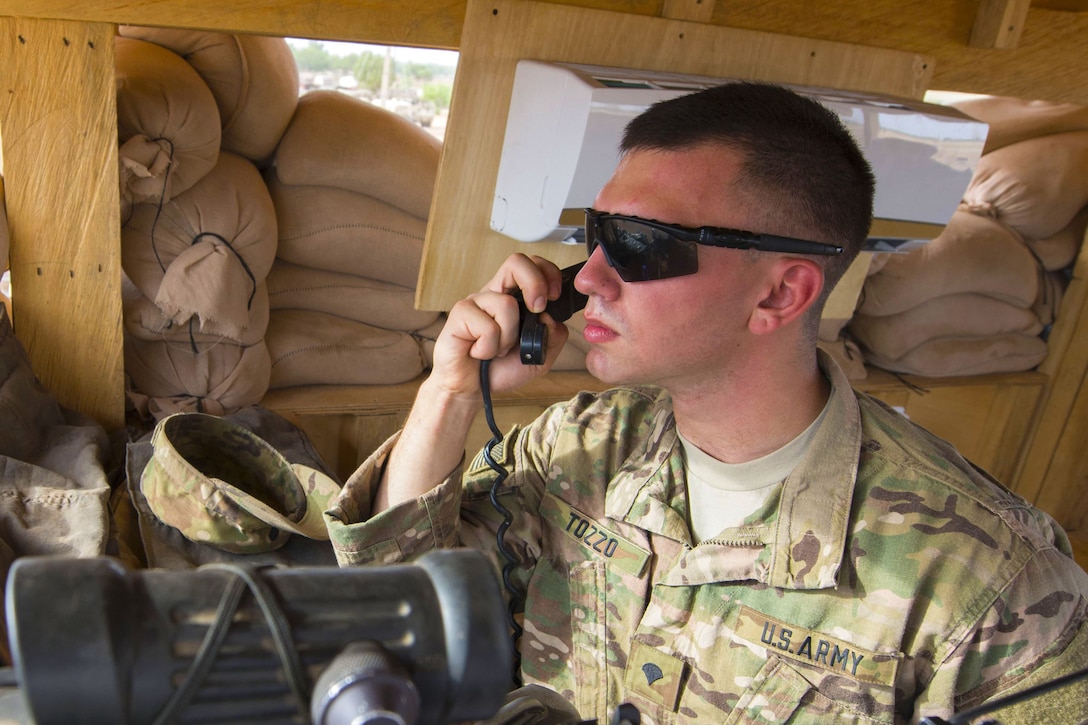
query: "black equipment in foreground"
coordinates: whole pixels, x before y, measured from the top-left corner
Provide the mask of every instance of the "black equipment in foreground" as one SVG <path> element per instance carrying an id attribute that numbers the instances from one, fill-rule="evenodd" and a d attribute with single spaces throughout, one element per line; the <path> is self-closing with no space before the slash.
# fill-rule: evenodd
<path id="1" fill-rule="evenodd" d="M 216 563 L 193 570 L 129 570 L 115 560 L 27 557 L 16 561 L 9 573 L 5 604 L 15 677 L 37 725 L 254 722 L 329 725 L 425 725 L 488 718 L 498 711 L 511 684 L 511 647 L 502 598 L 492 564 L 479 551 L 453 550 L 428 553 L 415 564 L 351 568 L 258 568 Z"/>

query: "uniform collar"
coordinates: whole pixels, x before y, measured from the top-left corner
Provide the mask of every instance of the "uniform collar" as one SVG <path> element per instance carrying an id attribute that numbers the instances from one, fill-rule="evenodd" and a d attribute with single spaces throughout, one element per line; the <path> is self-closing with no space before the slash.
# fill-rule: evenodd
<path id="1" fill-rule="evenodd" d="M 818 364 L 833 386 L 825 419 L 800 465 L 785 479 L 776 516 L 766 524 L 730 530 L 729 543 L 706 542 L 691 549 L 683 463 L 668 394 L 660 393 L 651 431 L 641 449 L 633 454 L 613 478 L 606 497 L 606 515 L 652 533 L 677 541 L 684 549 L 667 581 L 676 585 L 745 580 L 755 580 L 777 588 L 810 589 L 834 587 L 843 562 L 862 437 L 860 411 L 847 376 L 830 356 L 819 350 Z"/>

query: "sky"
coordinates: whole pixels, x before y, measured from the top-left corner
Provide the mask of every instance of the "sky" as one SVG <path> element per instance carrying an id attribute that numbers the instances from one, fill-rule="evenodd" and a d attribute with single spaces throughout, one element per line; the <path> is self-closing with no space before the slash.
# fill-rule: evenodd
<path id="1" fill-rule="evenodd" d="M 394 60 L 422 63 L 431 63 L 450 66 L 456 66 L 458 55 L 457 51 L 399 46 L 394 46 L 392 52 Z M 374 53 L 384 54 L 386 46 L 373 45 L 358 43 L 318 40 L 328 52 L 337 55 L 345 55 L 367 51 Z M 290 44 L 304 47 L 311 41 L 307 39 L 287 38 Z"/>

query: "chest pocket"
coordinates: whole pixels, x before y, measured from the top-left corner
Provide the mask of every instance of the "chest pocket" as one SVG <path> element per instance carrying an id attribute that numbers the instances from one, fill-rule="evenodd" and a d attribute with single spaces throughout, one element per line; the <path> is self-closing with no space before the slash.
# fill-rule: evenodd
<path id="1" fill-rule="evenodd" d="M 866 725 L 879 725 L 886 722 L 853 711 L 814 688 L 787 660 L 772 655 L 739 700 L 722 725 L 750 725 L 789 722 L 794 725 L 822 725 L 826 723 Z"/>

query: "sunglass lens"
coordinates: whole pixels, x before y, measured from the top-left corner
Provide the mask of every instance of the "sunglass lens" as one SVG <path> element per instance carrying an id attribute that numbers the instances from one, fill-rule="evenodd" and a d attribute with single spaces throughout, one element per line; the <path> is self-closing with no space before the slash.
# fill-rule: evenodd
<path id="1" fill-rule="evenodd" d="M 616 216 L 602 216 L 595 218 L 587 217 L 587 243 L 590 254 L 598 242 L 602 246 L 607 260 L 623 281 L 632 282 L 656 280 L 692 274 L 698 270 L 696 245 L 676 239 L 665 230 L 635 219 Z"/>

